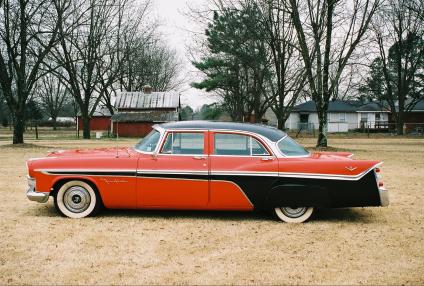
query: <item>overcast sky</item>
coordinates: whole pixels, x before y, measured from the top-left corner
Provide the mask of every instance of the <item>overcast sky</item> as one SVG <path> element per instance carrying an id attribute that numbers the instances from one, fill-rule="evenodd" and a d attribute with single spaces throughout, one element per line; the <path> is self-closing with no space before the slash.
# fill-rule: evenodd
<path id="1" fill-rule="evenodd" d="M 187 49 L 193 41 L 193 33 L 189 31 L 201 29 L 200 24 L 193 23 L 185 14 L 189 10 L 188 2 L 190 7 L 197 6 L 201 6 L 205 4 L 207 0 L 153 0 L 153 8 L 154 14 L 161 24 L 160 31 L 164 38 L 170 46 L 176 49 L 184 64 L 184 67 L 182 71 L 187 77 L 187 82 L 181 90 L 181 100 L 183 105 L 189 105 L 195 109 L 206 103 L 211 103 L 215 101 L 212 96 L 200 90 L 189 87 L 190 82 L 199 78 L 196 75 L 195 68 L 191 65 L 187 53 Z"/>

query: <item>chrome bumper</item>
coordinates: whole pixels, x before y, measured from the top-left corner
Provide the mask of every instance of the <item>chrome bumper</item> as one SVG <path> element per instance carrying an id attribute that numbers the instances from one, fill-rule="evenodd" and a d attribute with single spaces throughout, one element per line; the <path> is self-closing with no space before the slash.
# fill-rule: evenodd
<path id="1" fill-rule="evenodd" d="M 389 205 L 389 195 L 387 190 L 382 188 L 379 188 L 380 205 L 383 207 L 385 207 Z"/>
<path id="2" fill-rule="evenodd" d="M 28 177 L 28 183 L 29 187 L 26 193 L 28 199 L 32 201 L 35 201 L 41 203 L 45 203 L 48 201 L 49 197 L 49 193 L 41 192 L 37 192 L 35 189 L 35 179 Z"/>

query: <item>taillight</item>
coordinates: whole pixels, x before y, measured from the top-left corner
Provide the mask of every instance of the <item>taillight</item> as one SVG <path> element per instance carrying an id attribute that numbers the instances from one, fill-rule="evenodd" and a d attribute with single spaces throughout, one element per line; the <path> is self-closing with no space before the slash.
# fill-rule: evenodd
<path id="1" fill-rule="evenodd" d="M 382 180 L 381 181 L 382 175 L 381 177 L 381 172 L 380 168 L 375 168 L 375 172 L 376 176 L 377 184 L 379 188 L 384 186 L 384 184 Z"/>

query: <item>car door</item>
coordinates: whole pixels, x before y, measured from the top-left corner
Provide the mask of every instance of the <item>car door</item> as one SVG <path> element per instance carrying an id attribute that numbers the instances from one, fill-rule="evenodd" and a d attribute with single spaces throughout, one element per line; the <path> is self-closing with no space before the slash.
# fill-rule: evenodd
<path id="1" fill-rule="evenodd" d="M 138 164 L 137 199 L 138 208 L 172 208 L 195 209 L 201 208 L 207 206 L 209 189 L 208 178 L 209 167 L 208 152 L 207 131 L 197 131 L 183 132 L 175 131 L 166 133 L 157 153 L 149 156 L 144 156 L 140 159 Z"/>
<path id="2" fill-rule="evenodd" d="M 272 153 L 271 149 L 258 137 L 247 134 L 232 132 L 211 132 L 209 140 L 211 153 L 210 158 L 210 206 L 217 209 L 236 209 L 245 210 L 252 209 L 254 204 L 258 201 L 263 200 L 269 188 L 278 178 L 278 160 Z"/>

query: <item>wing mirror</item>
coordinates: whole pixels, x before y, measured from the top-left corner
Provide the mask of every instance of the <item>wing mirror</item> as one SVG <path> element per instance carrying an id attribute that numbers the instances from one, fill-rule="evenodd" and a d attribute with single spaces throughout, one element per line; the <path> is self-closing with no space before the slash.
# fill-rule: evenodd
<path id="1" fill-rule="evenodd" d="M 155 150 L 152 154 L 152 159 L 157 160 L 158 156 L 158 152 L 156 151 Z"/>

